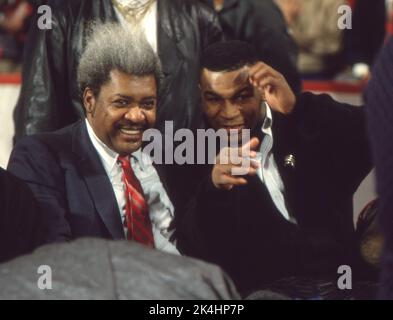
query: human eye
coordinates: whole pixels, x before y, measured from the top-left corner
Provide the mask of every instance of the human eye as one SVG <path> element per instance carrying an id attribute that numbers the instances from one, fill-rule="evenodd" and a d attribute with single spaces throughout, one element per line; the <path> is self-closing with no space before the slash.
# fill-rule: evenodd
<path id="1" fill-rule="evenodd" d="M 154 108 L 156 104 L 156 103 L 155 99 L 151 99 L 143 101 L 142 101 L 140 105 L 141 107 L 141 108 L 149 110 Z"/>
<path id="2" fill-rule="evenodd" d="M 252 97 L 252 95 L 248 93 L 244 94 L 241 94 L 237 96 L 236 96 L 234 100 L 237 102 L 242 102 L 246 101 Z"/>
<path id="3" fill-rule="evenodd" d="M 121 99 L 117 99 L 113 102 L 114 106 L 118 107 L 119 108 L 125 107 L 128 106 L 129 102 L 127 99 L 123 99 L 119 98 Z"/>
<path id="4" fill-rule="evenodd" d="M 220 102 L 221 99 L 219 97 L 215 96 L 208 96 L 207 98 L 206 96 L 206 101 L 212 103 L 216 103 Z"/>

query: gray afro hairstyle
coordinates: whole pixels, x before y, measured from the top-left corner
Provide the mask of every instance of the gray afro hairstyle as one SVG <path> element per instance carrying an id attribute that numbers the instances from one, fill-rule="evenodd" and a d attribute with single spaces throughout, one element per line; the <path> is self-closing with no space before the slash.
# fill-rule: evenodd
<path id="1" fill-rule="evenodd" d="M 94 95 L 98 95 L 102 86 L 109 81 L 111 71 L 116 70 L 137 76 L 154 75 L 159 87 L 162 77 L 161 65 L 158 57 L 148 42 L 140 29 L 131 26 L 126 28 L 117 23 L 109 23 L 101 24 L 92 22 L 89 27 L 89 32 L 85 49 L 81 56 L 77 72 L 78 84 L 81 94 L 88 87 L 93 90 Z"/>

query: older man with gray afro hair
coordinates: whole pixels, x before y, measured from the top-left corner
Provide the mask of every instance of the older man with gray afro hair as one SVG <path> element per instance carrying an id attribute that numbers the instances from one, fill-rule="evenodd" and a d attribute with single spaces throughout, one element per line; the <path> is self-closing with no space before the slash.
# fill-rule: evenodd
<path id="1" fill-rule="evenodd" d="M 161 64 L 158 57 L 146 39 L 143 33 L 139 28 L 135 27 L 124 28 L 120 24 L 110 23 L 103 24 L 95 23 L 91 23 L 90 28 L 90 34 L 87 40 L 86 48 L 82 54 L 77 72 L 78 80 L 78 85 L 82 93 L 86 87 L 90 87 L 97 96 L 101 86 L 109 80 L 111 70 L 118 70 L 128 74 L 143 75 L 154 74 L 157 83 L 158 85 L 162 78 Z"/>
<path id="2" fill-rule="evenodd" d="M 67 241 L 82 237 L 91 237 L 113 239 L 125 239 L 136 242 L 148 247 L 175 254 L 179 254 L 174 244 L 175 238 L 173 225 L 174 217 L 174 208 L 161 179 L 149 156 L 143 152 L 142 145 L 143 135 L 146 130 L 155 126 L 158 95 L 157 88 L 162 74 L 158 57 L 138 29 L 125 29 L 116 24 L 93 24 L 86 48 L 81 57 L 78 72 L 78 83 L 83 94 L 82 99 L 86 118 L 53 133 L 28 137 L 17 144 L 11 157 L 9 169 L 28 184 L 37 199 L 47 221 L 48 229 L 44 237 L 47 242 Z"/>

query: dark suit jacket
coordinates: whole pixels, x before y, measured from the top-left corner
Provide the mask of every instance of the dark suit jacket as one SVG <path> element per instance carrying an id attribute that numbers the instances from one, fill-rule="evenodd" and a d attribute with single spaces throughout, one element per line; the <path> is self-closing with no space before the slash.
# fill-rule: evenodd
<path id="1" fill-rule="evenodd" d="M 90 21 L 97 20 L 104 22 L 118 22 L 111 0 L 71 0 L 52 3 L 52 30 L 38 30 L 36 21 L 33 21 L 24 51 L 23 80 L 21 94 L 14 115 L 15 120 L 16 140 L 26 135 L 57 130 L 73 123 L 84 115 L 76 79 L 76 73 L 80 56 L 85 47 L 86 37 Z M 157 114 L 157 127 L 163 130 L 165 120 L 173 120 L 175 129 L 199 127 L 202 121 L 199 105 L 200 98 L 198 89 L 199 75 L 199 59 L 201 51 L 207 46 L 222 39 L 223 35 L 216 16 L 212 10 L 195 0 L 158 0 L 158 28 L 157 32 L 158 54 L 162 64 L 164 78 L 159 89 L 159 100 Z"/>
<path id="2" fill-rule="evenodd" d="M 24 182 L 13 175 L 0 168 L 0 263 L 13 258 L 19 255 L 28 253 L 43 243 L 43 233 L 45 233 L 45 225 L 37 202 L 32 193 Z"/>
<path id="3" fill-rule="evenodd" d="M 80 121 L 70 126 L 53 133 L 41 134 L 25 138 L 18 142 L 11 155 L 8 170 L 25 181 L 33 192 L 49 225 L 46 241 L 51 242 L 63 241 L 81 237 L 95 237 L 111 239 L 124 239 L 124 233 L 118 207 L 112 186 L 99 157 L 88 135 L 84 121 Z"/>
<path id="4" fill-rule="evenodd" d="M 299 97 L 294 113 L 289 116 L 273 113 L 273 153 L 285 186 L 286 203 L 289 210 L 296 218 L 298 226 L 291 224 L 278 212 L 265 186 L 257 176 L 247 177 L 248 184 L 228 191 L 220 191 L 213 186 L 211 180 L 211 167 L 207 168 L 207 173 L 187 211 L 177 224 L 179 246 L 183 253 L 199 257 L 218 264 L 232 276 L 241 291 L 257 289 L 264 283 L 289 275 L 315 275 L 337 273 L 338 266 L 344 264 L 354 265 L 355 258 L 353 217 L 352 210 L 352 197 L 358 186 L 371 168 L 362 108 L 338 103 L 326 95 L 318 96 L 306 93 Z M 286 167 L 284 163 L 287 155 L 293 155 L 295 159 L 295 167 Z"/>

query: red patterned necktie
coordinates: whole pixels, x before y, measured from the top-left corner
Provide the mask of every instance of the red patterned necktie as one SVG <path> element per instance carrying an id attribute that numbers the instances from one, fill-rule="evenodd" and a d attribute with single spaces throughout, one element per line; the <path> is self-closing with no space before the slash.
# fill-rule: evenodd
<path id="1" fill-rule="evenodd" d="M 118 159 L 121 165 L 123 171 L 122 178 L 125 185 L 126 209 L 126 216 L 125 221 L 127 228 L 127 239 L 136 241 L 149 247 L 154 248 L 154 241 L 151 222 L 149 216 L 148 207 L 143 194 L 143 191 L 139 182 L 134 173 L 128 156 L 119 156 Z"/>

